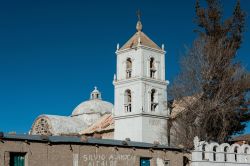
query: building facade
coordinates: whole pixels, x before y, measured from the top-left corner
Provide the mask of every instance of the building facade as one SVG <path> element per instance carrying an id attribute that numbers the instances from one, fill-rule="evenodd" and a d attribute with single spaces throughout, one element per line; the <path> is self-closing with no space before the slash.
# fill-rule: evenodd
<path id="1" fill-rule="evenodd" d="M 146 34 L 142 32 L 142 24 L 140 20 L 137 22 L 136 29 L 137 31 L 120 49 L 118 44 L 116 53 L 117 57 L 117 71 L 113 83 L 115 87 L 115 95 L 114 112 L 115 126 L 114 139 L 121 140 L 128 138 L 133 141 L 145 142 L 152 143 L 156 141 L 167 145 L 167 135 L 166 133 L 167 121 L 169 117 L 167 106 L 167 89 L 168 81 L 165 80 L 165 55 L 164 46 L 161 48 L 150 39 Z"/>
<path id="2" fill-rule="evenodd" d="M 111 115 L 113 108 L 113 104 L 109 102 L 102 100 L 102 96 L 100 91 L 99 91 L 96 86 L 93 91 L 90 94 L 90 99 L 86 101 L 81 102 L 72 112 L 70 116 L 52 115 L 48 115 L 46 114 L 38 116 L 34 122 L 29 133 L 32 135 L 58 135 L 56 136 L 65 135 L 79 135 L 82 131 L 86 130 L 90 126 L 100 120 L 103 116 L 107 115 Z"/>
<path id="3" fill-rule="evenodd" d="M 138 20 L 136 27 L 137 32 L 121 47 L 117 46 L 116 54 L 117 60 L 117 70 L 113 82 L 115 91 L 114 98 L 115 103 L 114 106 L 110 103 L 102 100 L 101 94 L 96 87 L 90 96 L 90 100 L 82 102 L 75 108 L 70 116 L 50 115 L 40 115 L 34 122 L 30 131 L 30 134 L 35 135 L 77 135 L 86 134 L 90 136 L 97 132 L 102 132 L 102 135 L 106 137 L 118 140 L 130 139 L 132 141 L 152 143 L 157 142 L 164 144 L 168 144 L 167 127 L 167 121 L 169 118 L 169 113 L 167 107 L 167 89 L 168 81 L 165 80 L 165 52 L 163 44 L 161 48 L 151 40 L 142 30 L 142 24 L 140 20 Z M 114 123 L 110 123 L 110 126 L 103 135 L 104 130 L 98 128 L 108 121 L 112 122 L 114 118 Z"/>
<path id="4" fill-rule="evenodd" d="M 123 141 L 99 139 L 82 137 L 49 136 L 15 135 L 1 134 L 0 149 L 0 166 L 186 166 L 186 162 L 189 154 L 177 148 L 172 148 L 165 146 L 153 144 L 142 143 L 127 141 Z"/>

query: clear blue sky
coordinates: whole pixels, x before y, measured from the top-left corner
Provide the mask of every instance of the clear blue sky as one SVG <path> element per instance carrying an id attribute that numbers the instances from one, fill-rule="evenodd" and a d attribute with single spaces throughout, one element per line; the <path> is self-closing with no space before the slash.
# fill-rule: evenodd
<path id="1" fill-rule="evenodd" d="M 115 71 L 115 63 L 116 59 L 115 52 L 117 43 L 124 44 L 134 33 L 137 19 L 135 14 L 137 9 L 140 8 L 142 12 L 143 31 L 154 41 L 160 46 L 163 42 L 167 51 L 166 60 L 166 71 L 167 79 L 171 82 L 178 72 L 179 68 L 178 60 L 181 54 L 185 52 L 185 45 L 190 45 L 197 34 L 192 31 L 197 28 L 194 22 L 194 0 L 130 0 L 124 1 L 116 0 L 82 1 L 70 0 L 66 1 L 62 0 L 14 0 L 0 1 L 0 2 L 0 114 L 0 130 L 6 132 L 11 131 L 15 131 L 19 133 L 28 132 L 33 122 L 38 115 L 45 114 L 70 115 L 73 109 L 81 102 L 89 98 L 89 94 L 95 85 L 99 87 L 104 99 L 113 102 L 114 92 L 112 82 Z M 247 29 L 244 35 L 244 43 L 238 53 L 238 58 L 249 71 L 250 69 L 249 62 L 250 44 L 250 20 L 248 16 L 247 21 Z M 222 0 L 226 15 L 230 14 L 235 4 L 236 0 Z M 250 14 L 250 0 L 241 0 L 243 9 Z M 250 126 L 246 131 L 250 133 Z"/>

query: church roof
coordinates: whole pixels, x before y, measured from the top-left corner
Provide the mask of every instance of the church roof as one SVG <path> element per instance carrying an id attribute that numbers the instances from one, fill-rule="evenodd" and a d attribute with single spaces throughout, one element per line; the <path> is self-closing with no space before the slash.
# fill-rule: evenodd
<path id="1" fill-rule="evenodd" d="M 171 113 L 171 118 L 175 119 L 176 118 L 177 118 L 179 114 L 186 110 L 184 109 L 186 108 L 192 103 L 196 102 L 200 96 L 200 94 L 198 94 L 196 95 L 183 97 L 183 98 L 177 100 L 173 100 L 173 103 L 171 105 L 172 108 Z"/>
<path id="2" fill-rule="evenodd" d="M 99 99 L 95 99 L 91 100 L 85 101 L 81 103 L 73 110 L 72 115 L 73 116 L 75 116 L 83 114 L 90 114 L 101 113 L 99 114 L 111 113 L 113 108 L 113 104 L 110 103 Z"/>
<path id="3" fill-rule="evenodd" d="M 231 139 L 232 142 L 245 141 L 250 142 L 250 134 L 246 134 L 242 135 L 236 136 Z"/>
<path id="4" fill-rule="evenodd" d="M 54 115 L 40 115 L 35 121 L 33 124 L 31 131 L 31 134 L 34 135 L 54 135 L 73 134 L 77 134 L 85 128 L 87 127 L 87 125 L 84 121 L 79 118 L 75 117 L 62 116 Z"/>
<path id="5" fill-rule="evenodd" d="M 32 126 L 30 133 L 33 135 L 72 135 L 79 134 L 80 131 L 82 131 L 90 126 L 94 122 L 100 118 L 100 116 L 107 114 L 111 114 L 111 113 L 113 109 L 113 104 L 102 100 L 101 97 L 101 92 L 95 86 L 95 88 L 90 95 L 90 100 L 80 103 L 73 111 L 71 116 L 46 115 L 41 115 L 37 117 Z"/>
<path id="6" fill-rule="evenodd" d="M 113 131 L 114 129 L 114 120 L 112 114 L 106 114 L 104 115 L 89 127 L 80 132 L 80 134 L 92 134 L 97 132 L 98 133 L 104 132 L 107 131 Z"/>
<path id="7" fill-rule="evenodd" d="M 142 26 L 141 21 L 138 21 L 136 27 L 137 31 L 122 47 L 118 50 L 123 50 L 128 48 L 132 48 L 136 46 L 140 43 L 140 45 L 147 46 L 151 48 L 157 49 L 161 50 L 161 48 L 149 38 L 146 34 L 142 32 Z"/>
<path id="8" fill-rule="evenodd" d="M 139 40 L 140 42 L 140 44 L 144 46 L 148 46 L 148 47 L 161 50 L 161 48 L 156 44 L 144 33 L 139 31 L 140 32 L 136 32 L 123 46 L 119 49 L 121 50 L 129 48 L 132 48 L 138 45 Z"/>

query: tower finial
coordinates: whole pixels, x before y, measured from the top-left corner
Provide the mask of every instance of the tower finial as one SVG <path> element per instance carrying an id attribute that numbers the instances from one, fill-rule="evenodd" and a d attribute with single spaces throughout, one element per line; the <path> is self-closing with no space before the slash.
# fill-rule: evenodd
<path id="1" fill-rule="evenodd" d="M 140 32 L 142 29 L 141 17 L 141 13 L 140 10 L 137 10 L 137 16 L 138 20 L 136 26 L 137 31 Z"/>

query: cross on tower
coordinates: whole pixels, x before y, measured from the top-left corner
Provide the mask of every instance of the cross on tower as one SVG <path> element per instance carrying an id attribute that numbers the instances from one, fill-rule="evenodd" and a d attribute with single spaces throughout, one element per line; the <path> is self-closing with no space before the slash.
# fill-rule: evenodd
<path id="1" fill-rule="evenodd" d="M 141 21 L 141 13 L 139 9 L 138 8 L 137 13 L 138 21 Z"/>

